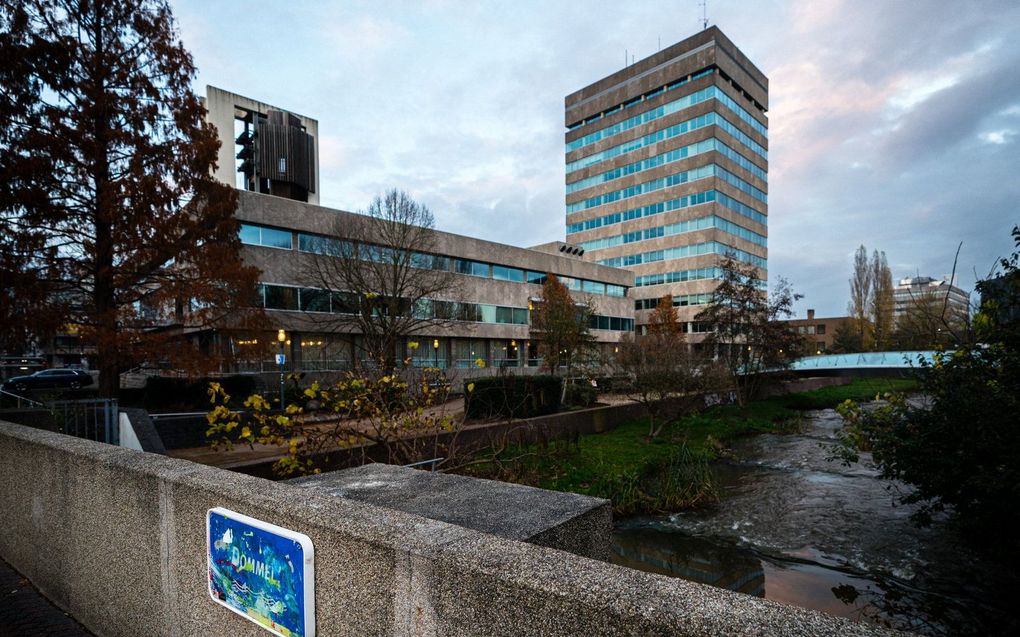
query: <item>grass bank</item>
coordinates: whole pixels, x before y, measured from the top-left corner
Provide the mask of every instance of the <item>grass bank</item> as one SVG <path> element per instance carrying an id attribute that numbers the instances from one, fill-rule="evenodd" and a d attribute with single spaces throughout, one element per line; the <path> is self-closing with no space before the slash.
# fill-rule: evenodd
<path id="1" fill-rule="evenodd" d="M 469 474 L 561 491 L 566 491 L 610 499 L 618 515 L 665 513 L 709 503 L 717 499 L 716 485 L 710 466 L 737 437 L 761 433 L 785 433 L 799 430 L 801 410 L 833 407 L 847 399 L 868 400 L 889 391 L 908 391 L 916 387 L 914 381 L 895 379 L 855 379 L 851 384 L 774 397 L 752 403 L 744 410 L 732 405 L 716 407 L 684 417 L 666 426 L 657 439 L 647 440 L 648 424 L 644 418 L 629 422 L 607 432 L 580 436 L 574 441 L 555 441 L 506 449 L 488 462 L 471 466 Z"/>

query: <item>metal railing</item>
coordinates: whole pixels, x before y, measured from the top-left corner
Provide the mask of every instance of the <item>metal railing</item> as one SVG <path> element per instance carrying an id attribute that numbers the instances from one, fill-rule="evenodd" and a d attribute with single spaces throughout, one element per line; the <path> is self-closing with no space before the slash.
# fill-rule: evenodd
<path id="1" fill-rule="evenodd" d="M 33 400 L 19 394 L 10 392 L 0 389 L 0 398 L 6 398 L 13 399 L 16 403 L 17 408 L 22 408 L 23 406 L 34 407 L 40 407 L 44 406 L 43 403 Z"/>
<path id="2" fill-rule="evenodd" d="M 404 465 L 403 466 L 407 468 L 415 468 L 427 465 L 431 466 L 430 467 L 430 472 L 435 472 L 438 464 L 445 460 L 445 457 L 439 457 L 430 459 L 416 462 Z"/>
<path id="3" fill-rule="evenodd" d="M 54 401 L 48 405 L 59 431 L 64 434 L 119 446 L 119 412 L 117 399 L 89 399 L 88 400 Z"/>

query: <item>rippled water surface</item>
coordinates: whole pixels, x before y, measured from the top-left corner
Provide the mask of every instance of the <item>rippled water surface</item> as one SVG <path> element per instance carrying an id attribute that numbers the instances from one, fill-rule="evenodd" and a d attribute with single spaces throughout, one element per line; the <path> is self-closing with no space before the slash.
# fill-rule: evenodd
<path id="1" fill-rule="evenodd" d="M 827 449 L 842 421 L 833 410 L 806 413 L 802 433 L 791 435 L 762 435 L 749 438 L 734 447 L 734 459 L 716 466 L 723 501 L 709 509 L 653 518 L 634 518 L 618 523 L 614 539 L 614 561 L 637 568 L 677 576 L 834 614 L 934 635 L 978 634 L 1020 634 L 1020 624 L 1008 609 L 1020 580 L 957 544 L 943 522 L 920 530 L 908 520 L 912 509 L 896 502 L 903 486 L 880 480 L 865 456 L 860 464 L 849 468 L 827 458 Z"/>

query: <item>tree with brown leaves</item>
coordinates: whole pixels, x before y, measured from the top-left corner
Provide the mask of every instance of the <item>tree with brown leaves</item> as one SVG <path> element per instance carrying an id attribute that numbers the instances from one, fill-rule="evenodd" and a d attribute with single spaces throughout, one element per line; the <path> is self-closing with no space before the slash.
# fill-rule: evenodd
<path id="1" fill-rule="evenodd" d="M 0 230 L 16 244 L 39 248 L 27 258 L 40 280 L 68 301 L 65 321 L 80 325 L 97 348 L 101 395 L 116 396 L 120 369 L 139 361 L 154 325 L 214 325 L 230 307 L 251 302 L 258 272 L 240 263 L 235 191 L 210 179 L 219 145 L 215 129 L 204 120 L 204 108 L 190 87 L 196 72 L 190 55 L 181 44 L 167 0 L 0 0 L 0 23 L 15 29 L 4 37 L 0 68 L 0 94 L 13 89 L 20 97 L 12 107 L 3 109 L 5 136 L 0 139 L 0 164 L 18 178 L 5 192 L 0 217 Z M 23 289 L 12 292 L 18 298 L 27 298 Z"/>
<path id="2" fill-rule="evenodd" d="M 576 302 L 565 285 L 558 280 L 555 275 L 549 273 L 543 286 L 541 296 L 532 309 L 530 336 L 532 340 L 537 341 L 539 354 L 544 360 L 543 367 L 556 375 L 563 367 L 568 378 L 577 366 L 586 362 L 594 347 L 594 338 L 590 332 L 590 321 L 595 311 L 590 302 Z"/>

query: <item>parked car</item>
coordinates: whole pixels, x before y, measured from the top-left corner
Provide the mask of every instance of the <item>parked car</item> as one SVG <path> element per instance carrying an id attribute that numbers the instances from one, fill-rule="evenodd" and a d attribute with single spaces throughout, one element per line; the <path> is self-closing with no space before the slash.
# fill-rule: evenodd
<path id="1" fill-rule="evenodd" d="M 78 389 L 93 383 L 92 377 L 86 372 L 82 370 L 57 368 L 39 371 L 31 375 L 12 377 L 3 383 L 3 390 L 11 392 L 23 393 L 27 391 L 46 389 Z"/>

